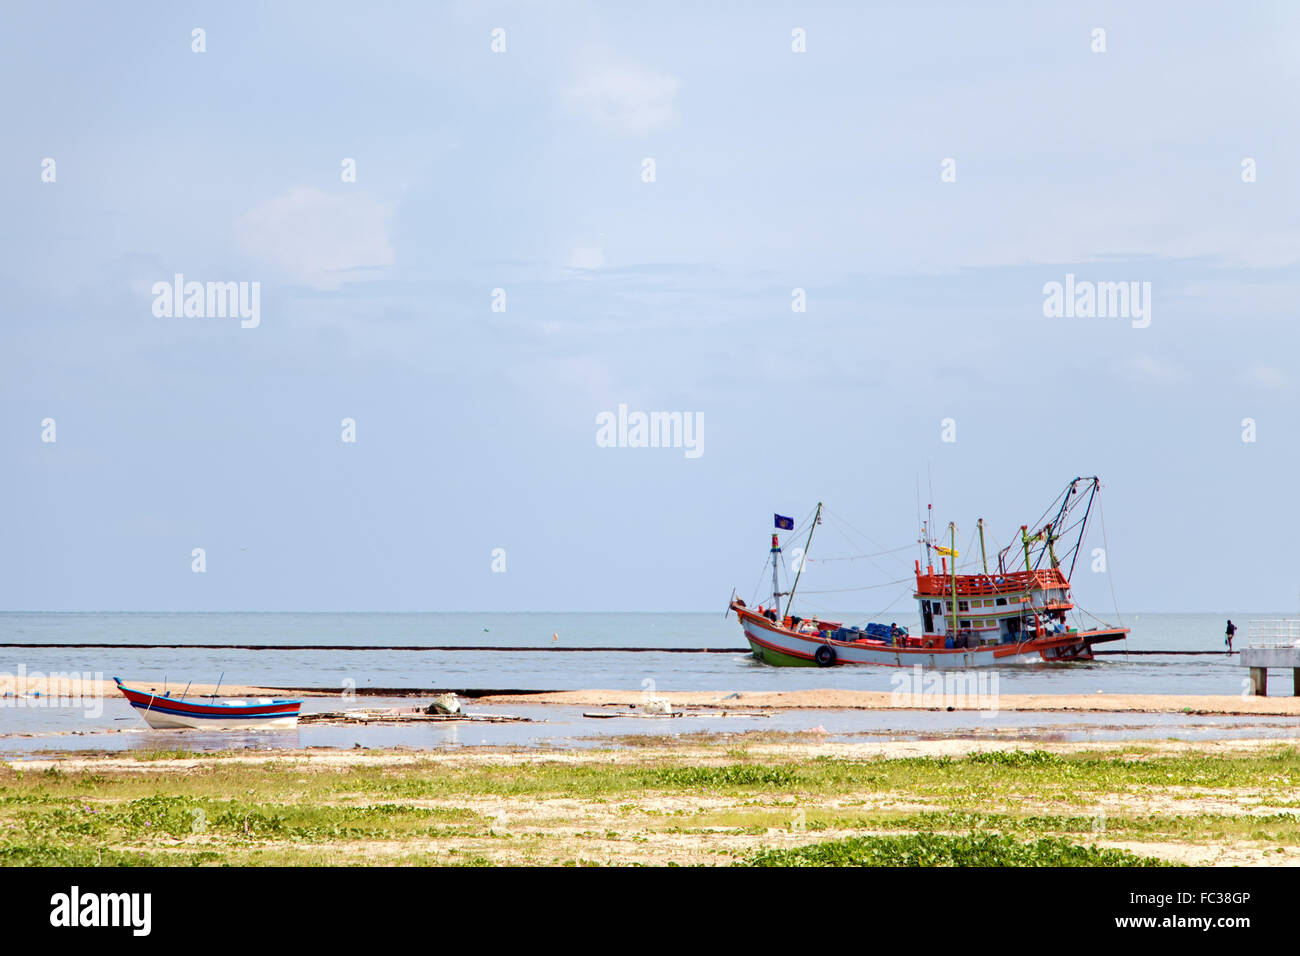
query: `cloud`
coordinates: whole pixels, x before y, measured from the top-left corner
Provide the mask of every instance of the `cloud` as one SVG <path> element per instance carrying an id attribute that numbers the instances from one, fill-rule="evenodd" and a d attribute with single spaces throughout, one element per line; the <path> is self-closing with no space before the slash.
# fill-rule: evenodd
<path id="1" fill-rule="evenodd" d="M 1121 373 L 1133 382 L 1144 385 L 1162 386 L 1172 386 L 1183 380 L 1182 370 L 1176 365 L 1168 361 L 1145 355 L 1127 357 L 1120 364 Z"/>
<path id="2" fill-rule="evenodd" d="M 279 269 L 295 281 L 323 289 L 337 289 L 340 284 L 366 277 L 364 273 L 393 265 L 394 253 L 388 230 L 392 207 L 364 194 L 330 195 L 312 187 L 299 186 L 250 210 L 240 221 L 238 231 L 243 251 Z"/>
<path id="3" fill-rule="evenodd" d="M 573 249 L 568 260 L 568 265 L 571 269 L 588 271 L 601 269 L 606 262 L 602 243 L 588 245 L 580 245 Z"/>
<path id="4" fill-rule="evenodd" d="M 588 71 L 564 92 L 570 108 L 587 116 L 599 125 L 616 132 L 637 135 L 653 132 L 670 126 L 679 117 L 674 102 L 680 83 L 674 76 L 650 71 L 630 64 L 609 64 Z"/>
<path id="5" fill-rule="evenodd" d="M 1269 390 L 1279 390 L 1285 388 L 1288 381 L 1286 375 L 1278 368 L 1260 363 L 1255 363 L 1241 373 L 1238 381 L 1245 386 L 1261 388 Z"/>

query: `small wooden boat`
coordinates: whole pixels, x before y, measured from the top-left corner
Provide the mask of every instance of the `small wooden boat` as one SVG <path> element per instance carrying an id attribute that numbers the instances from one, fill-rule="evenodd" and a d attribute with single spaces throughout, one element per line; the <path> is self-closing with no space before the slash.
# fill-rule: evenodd
<path id="1" fill-rule="evenodd" d="M 114 677 L 117 687 L 151 727 L 157 729 L 251 729 L 296 727 L 302 700 L 261 698 L 254 700 L 212 698 L 204 702 L 173 698 L 169 692 L 160 695 L 127 687 L 120 678 Z"/>

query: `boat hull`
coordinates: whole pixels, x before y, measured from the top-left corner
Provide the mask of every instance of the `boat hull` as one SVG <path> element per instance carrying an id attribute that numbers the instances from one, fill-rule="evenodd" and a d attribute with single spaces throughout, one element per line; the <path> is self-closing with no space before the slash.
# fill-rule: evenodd
<path id="1" fill-rule="evenodd" d="M 814 634 L 800 634 L 780 625 L 745 607 L 733 605 L 755 658 L 776 666 L 836 666 L 844 664 L 864 664 L 894 667 L 925 666 L 940 669 L 952 669 L 1039 664 L 1045 661 L 1075 661 L 1092 659 L 1092 644 L 1126 638 L 1128 629 L 1112 629 L 1104 631 L 1073 631 L 1066 634 L 1017 643 L 992 645 L 975 648 L 903 647 L 835 640 Z M 828 664 L 826 651 L 821 652 L 823 660 L 818 660 L 818 648 L 829 647 L 832 651 Z"/>
<path id="2" fill-rule="evenodd" d="M 263 698 L 253 702 L 231 701 L 204 703 L 182 700 L 126 687 L 118 681 L 118 688 L 150 727 L 156 729 L 182 729 L 233 730 L 294 728 L 297 724 L 302 701 L 298 699 L 275 699 Z"/>

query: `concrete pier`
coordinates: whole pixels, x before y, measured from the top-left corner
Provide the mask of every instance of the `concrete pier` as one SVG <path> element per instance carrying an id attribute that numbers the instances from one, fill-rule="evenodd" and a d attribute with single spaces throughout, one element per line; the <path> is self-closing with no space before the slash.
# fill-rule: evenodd
<path id="1" fill-rule="evenodd" d="M 1300 621 L 1286 620 L 1285 621 L 1251 622 L 1252 643 L 1241 650 L 1240 657 L 1241 664 L 1249 668 L 1251 694 L 1258 696 L 1267 696 L 1267 672 L 1269 668 L 1291 668 L 1293 677 L 1292 694 L 1300 697 Z"/>

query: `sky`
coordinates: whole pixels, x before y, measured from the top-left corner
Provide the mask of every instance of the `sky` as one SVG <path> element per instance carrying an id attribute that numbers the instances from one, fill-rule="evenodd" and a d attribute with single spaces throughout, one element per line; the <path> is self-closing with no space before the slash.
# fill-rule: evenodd
<path id="1" fill-rule="evenodd" d="M 903 598 L 925 504 L 967 544 L 980 517 L 1003 546 L 1077 475 L 1100 475 L 1104 489 L 1087 550 L 1105 545 L 1107 570 L 1075 572 L 1080 604 L 1129 611 L 1295 611 L 1300 605 L 1296 303 L 1300 302 L 1300 8 L 1290 4 L 465 4 L 6 4 L 0 27 L 0 610 L 718 611 L 762 576 L 774 511 L 804 519 L 819 503 L 890 557 L 818 564 L 855 553 L 848 539 L 814 540 L 801 588 L 878 587 L 817 597 L 831 611 Z M 167 313 L 155 291 L 181 274 L 186 282 L 258 284 L 257 319 Z M 599 442 L 598 416 L 679 411 L 700 427 L 696 449 Z M 1135 282 L 1143 315 L 1048 315 L 1046 287 Z"/>

